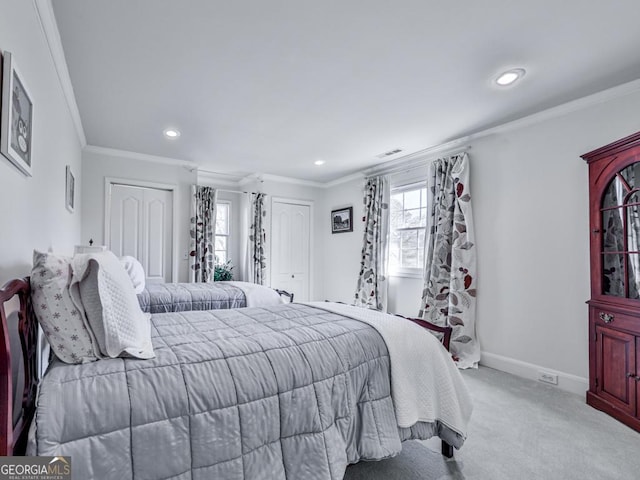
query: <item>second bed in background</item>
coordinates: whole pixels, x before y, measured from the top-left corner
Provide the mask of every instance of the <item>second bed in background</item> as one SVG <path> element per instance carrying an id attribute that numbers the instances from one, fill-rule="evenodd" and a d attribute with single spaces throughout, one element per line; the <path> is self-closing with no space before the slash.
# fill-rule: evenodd
<path id="1" fill-rule="evenodd" d="M 153 313 L 161 313 L 197 310 L 210 310 L 278 305 L 291 300 L 293 295 L 264 286 L 247 282 L 230 281 L 228 282 L 198 283 L 161 283 L 147 284 L 145 288 L 138 296 L 139 303 L 144 312 Z"/>

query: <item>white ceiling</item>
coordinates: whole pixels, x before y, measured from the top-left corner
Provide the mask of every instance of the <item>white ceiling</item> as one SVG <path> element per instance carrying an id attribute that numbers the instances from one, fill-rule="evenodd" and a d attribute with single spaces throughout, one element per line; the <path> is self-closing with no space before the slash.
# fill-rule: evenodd
<path id="1" fill-rule="evenodd" d="M 525 1 L 503 0 L 268 0 L 52 0 L 69 70 L 88 144 L 196 162 L 203 169 L 237 174 L 266 173 L 325 182 L 383 162 L 375 156 L 396 148 L 404 150 L 386 161 L 504 123 L 595 92 L 640 78 L 640 0 L 547 0 Z M 509 67 L 526 67 L 527 73 L 519 85 L 501 89 L 492 82 L 496 75 Z M 169 126 L 179 129 L 183 135 L 173 142 L 164 138 L 161 132 Z M 327 161 L 321 168 L 312 164 L 318 158 Z"/>

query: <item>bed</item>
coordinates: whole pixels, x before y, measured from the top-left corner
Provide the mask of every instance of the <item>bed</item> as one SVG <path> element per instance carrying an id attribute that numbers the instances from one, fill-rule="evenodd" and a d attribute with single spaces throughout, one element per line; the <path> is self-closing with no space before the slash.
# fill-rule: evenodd
<path id="1" fill-rule="evenodd" d="M 177 312 L 195 310 L 205 310 L 237 308 L 276 305 L 286 301 L 293 301 L 293 295 L 283 290 L 272 289 L 268 287 L 247 282 L 231 281 L 224 281 L 211 283 L 154 283 L 146 284 L 145 289 L 137 296 L 143 312 L 158 313 Z"/>
<path id="2" fill-rule="evenodd" d="M 2 351 L 0 419 L 4 428 L 0 455 L 23 454 L 72 457 L 73 478 L 169 478 L 282 479 L 289 478 L 342 479 L 347 465 L 363 460 L 380 460 L 400 453 L 402 440 L 440 436 L 445 456 L 463 444 L 471 408 L 468 392 L 446 348 L 421 326 L 436 329 L 447 342 L 451 330 L 342 304 L 322 303 L 292 303 L 252 308 L 164 313 L 151 316 L 151 337 L 156 357 L 146 360 L 115 358 L 70 366 L 55 358 L 36 389 L 35 362 L 36 321 L 31 305 L 29 279 L 9 282 L 0 292 L 0 316 L 2 320 Z M 15 296 L 20 298 L 19 320 L 22 352 L 10 352 L 5 302 Z M 11 362 L 21 362 L 26 372 L 18 416 L 13 421 Z M 401 336 L 403 343 L 393 342 L 393 336 Z"/>

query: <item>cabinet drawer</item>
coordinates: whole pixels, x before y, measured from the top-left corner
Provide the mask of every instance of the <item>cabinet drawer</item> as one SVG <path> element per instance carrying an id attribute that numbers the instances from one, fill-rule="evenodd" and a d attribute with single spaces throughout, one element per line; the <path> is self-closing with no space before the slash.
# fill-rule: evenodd
<path id="1" fill-rule="evenodd" d="M 640 333 L 640 318 L 635 316 L 600 307 L 592 306 L 591 309 L 591 318 L 594 325 L 607 326 L 621 330 L 628 331 L 632 333 Z"/>

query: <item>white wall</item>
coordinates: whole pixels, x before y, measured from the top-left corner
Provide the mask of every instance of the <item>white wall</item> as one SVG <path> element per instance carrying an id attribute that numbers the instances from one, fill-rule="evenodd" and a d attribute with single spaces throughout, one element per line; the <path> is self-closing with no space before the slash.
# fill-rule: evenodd
<path id="1" fill-rule="evenodd" d="M 91 238 L 98 244 L 106 244 L 104 228 L 105 196 L 105 177 L 176 185 L 175 200 L 178 214 L 174 221 L 174 228 L 178 228 L 178 281 L 185 282 L 189 280 L 188 261 L 184 258 L 184 254 L 189 252 L 190 204 L 190 186 L 196 182 L 196 173 L 189 170 L 182 166 L 162 164 L 129 158 L 120 157 L 116 155 L 97 153 L 85 150 L 83 154 L 83 166 L 82 185 L 83 199 L 82 222 L 82 243 L 86 245 Z"/>
<path id="2" fill-rule="evenodd" d="M 364 179 L 356 179 L 325 190 L 321 209 L 317 213 L 320 223 L 320 233 L 318 237 L 322 246 L 324 259 L 322 262 L 325 267 L 323 281 L 324 299 L 349 303 L 353 303 L 360 267 L 362 243 L 364 232 L 364 223 L 362 219 L 364 214 L 363 195 Z M 332 234 L 330 218 L 331 210 L 353 206 L 353 232 L 347 232 Z"/>
<path id="3" fill-rule="evenodd" d="M 32 151 L 33 177 L 26 177 L 4 157 L 0 155 L 0 202 L 3 218 L 3 232 L 0 236 L 0 284 L 15 277 L 28 275 L 31 269 L 33 248 L 45 250 L 51 247 L 56 251 L 70 254 L 80 237 L 80 228 L 82 203 L 81 192 L 81 145 L 65 100 L 45 37 L 32 1 L 20 0 L 0 0 L 0 50 L 12 52 L 34 104 Z M 76 213 L 69 213 L 65 208 L 65 165 L 71 165 L 76 181 Z"/>
<path id="4" fill-rule="evenodd" d="M 478 332 L 486 362 L 499 364 L 503 357 L 559 371 L 570 382 L 588 377 L 588 329 L 586 301 L 590 295 L 589 280 L 588 170 L 580 155 L 640 130 L 640 92 L 578 110 L 540 123 L 477 140 L 470 150 L 473 200 L 478 249 Z M 523 366 L 512 362 L 514 371 Z"/>
<path id="5" fill-rule="evenodd" d="M 560 387 L 581 393 L 587 388 L 588 366 L 587 309 L 585 302 L 589 297 L 588 170 L 579 155 L 640 130 L 640 92 L 589 106 L 540 122 L 477 139 L 470 143 L 471 186 L 478 250 L 478 288 L 477 329 L 483 352 L 483 363 L 526 376 L 535 377 L 540 368 L 560 373 Z M 362 238 L 362 223 L 356 214 L 354 234 L 325 235 L 325 264 L 331 266 L 324 279 L 326 298 L 352 302 L 358 268 Z M 411 315 L 418 314 L 422 284 L 420 279 L 391 277 L 389 311 Z M 361 212 L 362 183 L 352 182 L 327 189 L 323 215 L 328 217 L 332 207 L 354 205 L 354 212 Z"/>

